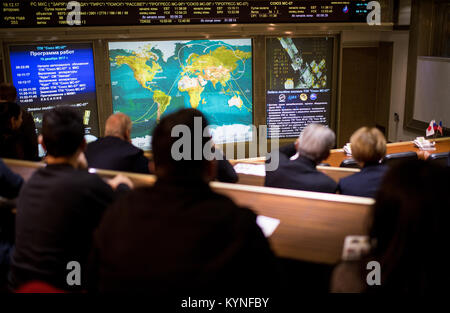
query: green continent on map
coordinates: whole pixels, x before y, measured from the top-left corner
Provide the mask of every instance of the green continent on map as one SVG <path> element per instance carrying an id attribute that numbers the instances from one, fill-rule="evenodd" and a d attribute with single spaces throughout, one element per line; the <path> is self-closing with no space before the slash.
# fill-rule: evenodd
<path id="1" fill-rule="evenodd" d="M 192 108 L 197 108 L 201 99 L 201 93 L 203 92 L 204 88 L 203 86 L 207 83 L 206 82 L 200 78 L 191 78 L 187 76 L 183 76 L 180 80 L 178 84 L 178 87 L 179 91 L 187 91 L 189 95 L 190 99 L 189 97 L 190 104 Z"/>
<path id="2" fill-rule="evenodd" d="M 115 59 L 117 65 L 120 66 L 124 64 L 128 65 L 133 71 L 135 78 L 143 88 L 153 91 L 150 87 L 147 86 L 147 82 L 151 82 L 154 78 L 157 73 L 162 69 L 160 65 L 153 60 L 152 61 L 152 65 L 150 66 L 146 64 L 147 60 L 153 59 L 157 60 L 157 56 L 152 53 L 146 53 L 145 55 L 117 56 Z"/>
<path id="3" fill-rule="evenodd" d="M 220 82 L 223 87 L 226 87 L 231 77 L 231 73 L 238 67 L 237 61 L 241 61 L 245 62 L 245 60 L 251 58 L 251 52 L 244 52 L 240 50 L 233 50 L 221 45 L 220 47 L 209 53 L 210 54 L 200 55 L 194 53 L 190 55 L 187 61 L 187 65 L 183 67 L 182 77 L 179 82 L 178 87 L 180 91 L 187 91 L 190 97 L 190 103 L 192 108 L 197 108 L 201 99 L 201 95 L 208 80 L 212 83 L 215 89 L 217 82 Z"/>
<path id="4" fill-rule="evenodd" d="M 162 114 L 163 114 L 167 107 L 170 103 L 172 97 L 168 95 L 166 95 L 163 91 L 157 90 L 155 90 L 153 94 L 153 99 L 156 104 L 157 102 L 158 107 L 157 116 L 157 120 L 159 121 Z"/>

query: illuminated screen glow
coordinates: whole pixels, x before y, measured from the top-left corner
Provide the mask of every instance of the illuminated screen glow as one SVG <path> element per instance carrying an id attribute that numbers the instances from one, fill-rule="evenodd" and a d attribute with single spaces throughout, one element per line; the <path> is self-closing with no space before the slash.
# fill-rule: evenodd
<path id="1" fill-rule="evenodd" d="M 220 144 L 230 142 L 247 141 L 252 139 L 251 125 L 253 121 L 252 116 L 252 39 L 214 40 L 166 41 L 117 42 L 109 42 L 109 54 L 113 111 L 122 112 L 130 116 L 133 123 L 132 134 L 132 143 L 145 150 L 150 150 L 151 135 L 158 121 L 164 116 L 183 108 L 196 108 L 205 115 L 210 125 L 211 134 L 215 143 Z"/>

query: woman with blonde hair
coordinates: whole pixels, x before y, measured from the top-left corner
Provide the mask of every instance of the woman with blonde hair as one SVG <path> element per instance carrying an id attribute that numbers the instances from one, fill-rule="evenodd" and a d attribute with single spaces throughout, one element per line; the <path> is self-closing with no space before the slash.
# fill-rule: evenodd
<path id="1" fill-rule="evenodd" d="M 386 171 L 386 166 L 380 164 L 381 159 L 386 155 L 386 141 L 384 135 L 376 128 L 366 127 L 362 127 L 353 134 L 350 139 L 352 154 L 353 158 L 357 161 L 362 168 L 360 172 L 344 178 L 339 181 L 338 189 L 341 194 L 368 197 L 374 197 L 378 189 L 382 179 Z"/>

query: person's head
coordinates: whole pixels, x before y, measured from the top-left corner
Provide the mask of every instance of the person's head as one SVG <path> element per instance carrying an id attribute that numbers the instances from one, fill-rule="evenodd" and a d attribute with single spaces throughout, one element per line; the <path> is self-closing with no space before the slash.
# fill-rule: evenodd
<path id="1" fill-rule="evenodd" d="M 17 94 L 16 88 L 15 88 L 13 84 L 9 83 L 1 83 L 0 86 L 0 101 L 15 102 L 16 102 Z"/>
<path id="2" fill-rule="evenodd" d="M 203 136 L 204 129 L 208 126 L 207 120 L 201 112 L 195 109 L 183 109 L 162 118 L 153 133 L 152 142 L 153 159 L 157 176 L 163 178 L 174 179 L 181 178 L 197 180 L 200 179 L 208 181 L 214 178 L 215 174 L 215 161 L 210 161 L 205 158 L 203 151 L 211 147 L 212 143 L 210 135 Z"/>
<path id="3" fill-rule="evenodd" d="M 0 128 L 2 131 L 2 133 L 17 130 L 22 124 L 22 111 L 19 105 L 13 102 L 2 102 L 0 105 Z"/>
<path id="4" fill-rule="evenodd" d="M 373 208 L 370 236 L 375 245 L 370 258 L 379 262 L 381 266 L 381 289 L 399 292 L 420 293 L 436 289 L 437 291 L 447 283 L 442 274 L 446 267 L 447 260 L 444 256 L 448 243 L 448 236 L 447 225 L 449 218 L 450 198 L 448 194 L 450 190 L 449 169 L 435 165 L 425 161 L 408 161 L 397 165 L 388 171 L 376 196 L 376 203 Z"/>
<path id="5" fill-rule="evenodd" d="M 129 116 L 123 113 L 115 113 L 108 118 L 106 122 L 105 131 L 105 136 L 111 136 L 121 138 L 122 140 L 129 141 L 131 140 L 131 132 L 132 124 L 131 120 Z"/>
<path id="6" fill-rule="evenodd" d="M 386 152 L 386 141 L 384 136 L 378 128 L 363 127 L 354 132 L 350 139 L 351 146 L 352 156 L 356 161 L 364 165 L 370 163 L 377 163 L 385 156 Z"/>
<path id="7" fill-rule="evenodd" d="M 318 164 L 329 156 L 330 150 L 334 146 L 335 140 L 335 135 L 333 131 L 327 127 L 319 124 L 310 124 L 304 128 L 299 137 L 298 140 L 297 148 L 300 155 L 308 158 Z"/>
<path id="8" fill-rule="evenodd" d="M 43 117 L 42 128 L 42 132 L 40 138 L 40 142 L 46 150 L 48 155 L 57 158 L 63 157 L 68 158 L 76 156 L 84 150 L 86 143 L 84 137 L 84 129 L 82 117 L 73 108 L 66 106 L 59 106 L 45 113 Z"/>

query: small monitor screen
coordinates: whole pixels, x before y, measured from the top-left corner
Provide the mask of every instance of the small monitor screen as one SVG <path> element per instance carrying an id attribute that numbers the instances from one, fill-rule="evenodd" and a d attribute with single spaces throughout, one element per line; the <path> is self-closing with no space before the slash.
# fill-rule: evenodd
<path id="1" fill-rule="evenodd" d="M 32 114 L 38 131 L 41 127 L 43 114 L 48 110 L 60 105 L 68 105 L 76 108 L 83 118 L 87 138 L 92 140 L 99 136 L 96 91 L 93 52 L 92 45 L 88 43 L 72 43 L 68 44 L 48 44 L 26 45 L 15 45 L 9 47 L 11 70 L 13 83 L 17 90 L 17 102 L 25 109 Z"/>
<path id="2" fill-rule="evenodd" d="M 269 138 L 288 138 L 297 137 L 304 127 L 311 123 L 317 123 L 329 125 L 330 119 L 331 85 L 331 77 L 333 46 L 333 38 L 295 38 L 281 37 L 279 38 L 267 38 L 266 43 L 266 118 Z"/>
<path id="3" fill-rule="evenodd" d="M 158 121 L 164 116 L 183 108 L 194 108 L 200 110 L 208 120 L 213 141 L 218 144 L 230 142 L 251 140 L 252 136 L 252 45 L 252 39 L 216 40 L 117 42 L 109 42 L 109 54 L 113 112 L 122 112 L 130 116 L 133 124 L 132 133 L 132 143 L 145 150 L 150 150 L 151 135 Z"/>

